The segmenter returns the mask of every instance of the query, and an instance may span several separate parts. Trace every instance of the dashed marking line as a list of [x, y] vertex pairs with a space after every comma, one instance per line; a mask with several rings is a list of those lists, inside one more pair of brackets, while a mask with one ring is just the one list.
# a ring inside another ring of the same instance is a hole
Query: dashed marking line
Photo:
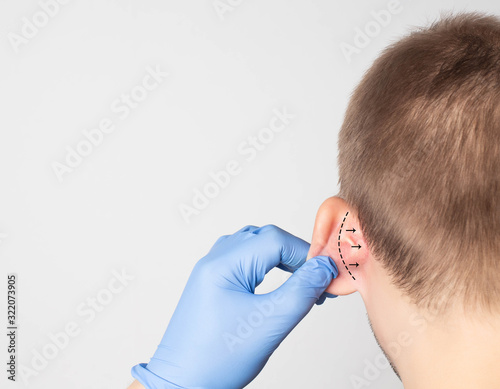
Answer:
[[355, 278], [349, 269], [343, 258], [340, 245], [340, 241], [341, 237], [342, 229], [344, 225], [346, 219], [349, 214], [349, 210], [344, 217], [343, 222], [342, 220], [341, 226], [339, 231], [338, 242], [338, 248], [340, 257], [346, 269], [354, 280], [356, 280]]

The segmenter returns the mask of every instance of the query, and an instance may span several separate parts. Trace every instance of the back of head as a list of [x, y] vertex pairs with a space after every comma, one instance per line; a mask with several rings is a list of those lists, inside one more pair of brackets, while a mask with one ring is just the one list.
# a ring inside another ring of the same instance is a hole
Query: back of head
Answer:
[[[356, 208], [363, 231], [372, 252], [384, 265], [396, 285], [418, 305], [428, 308], [435, 306], [445, 309], [451, 304], [462, 304], [468, 309], [500, 310], [500, 21], [497, 17], [475, 14], [464, 14], [445, 18], [428, 28], [415, 31], [385, 50], [369, 70], [353, 94], [339, 137], [340, 196]], [[440, 296], [448, 297], [444, 305]]]

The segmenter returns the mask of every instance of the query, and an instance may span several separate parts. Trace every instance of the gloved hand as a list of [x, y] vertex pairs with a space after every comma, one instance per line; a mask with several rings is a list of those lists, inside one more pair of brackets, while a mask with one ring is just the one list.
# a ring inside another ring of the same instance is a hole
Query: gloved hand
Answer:
[[[324, 300], [323, 291], [339, 273], [332, 259], [325, 256], [314, 257], [305, 262], [309, 247], [308, 243], [272, 225], [262, 227], [248, 226], [231, 235], [220, 237], [207, 255], [197, 262], [193, 270], [161, 342], [149, 364], [140, 364], [132, 367], [132, 375], [148, 389], [183, 388], [235, 389], [245, 387], [260, 372], [273, 352], [290, 332], [310, 310], [314, 304]], [[255, 289], [263, 280], [266, 273], [276, 266], [294, 273], [282, 286], [267, 294], [254, 294]]]

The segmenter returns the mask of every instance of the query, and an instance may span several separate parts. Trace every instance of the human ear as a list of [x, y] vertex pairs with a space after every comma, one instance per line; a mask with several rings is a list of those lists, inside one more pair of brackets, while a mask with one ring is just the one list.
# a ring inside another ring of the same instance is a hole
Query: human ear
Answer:
[[366, 277], [366, 266], [370, 256], [355, 210], [339, 197], [331, 197], [324, 201], [317, 213], [311, 244], [307, 259], [320, 255], [328, 255], [334, 260], [339, 271], [338, 275], [326, 290], [326, 292], [337, 295], [347, 295], [359, 290], [362, 286]]

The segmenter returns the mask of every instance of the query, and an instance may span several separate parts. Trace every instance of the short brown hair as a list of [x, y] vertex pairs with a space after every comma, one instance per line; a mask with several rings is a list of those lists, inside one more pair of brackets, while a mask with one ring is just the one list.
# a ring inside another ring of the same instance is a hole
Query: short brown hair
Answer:
[[339, 137], [339, 171], [340, 195], [356, 209], [367, 243], [375, 257], [381, 261], [396, 285], [419, 306], [432, 307], [445, 291], [449, 302], [461, 301], [466, 308], [477, 307], [497, 310], [500, 306], [500, 20], [494, 16], [467, 13], [443, 18], [427, 28], [416, 30], [386, 49], [369, 70], [353, 93]]

